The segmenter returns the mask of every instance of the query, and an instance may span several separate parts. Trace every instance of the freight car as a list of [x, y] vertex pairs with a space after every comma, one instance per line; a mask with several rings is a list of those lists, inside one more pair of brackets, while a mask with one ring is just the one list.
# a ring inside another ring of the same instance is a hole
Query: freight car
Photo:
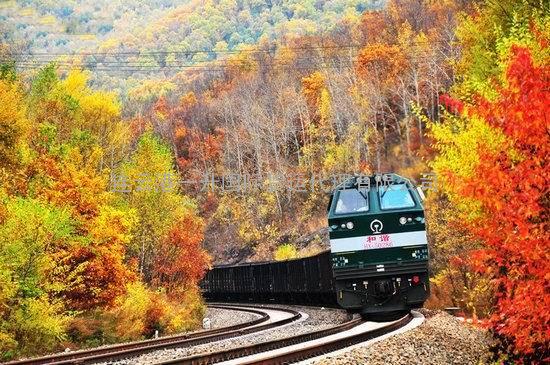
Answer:
[[325, 251], [317, 255], [305, 258], [274, 262], [254, 262], [235, 265], [219, 265], [210, 270], [200, 284], [204, 297], [208, 300], [214, 301], [263, 302], [309, 304], [332, 306], [336, 306], [336, 297], [334, 293], [334, 284], [329, 251]]
[[328, 207], [328, 219], [331, 250], [306, 258], [275, 262], [256, 262], [233, 265], [214, 266], [200, 283], [205, 299], [219, 301], [243, 301], [313, 304], [330, 306], [336, 303], [351, 312], [359, 312], [366, 316], [377, 316], [383, 314], [397, 314], [422, 305], [429, 295], [428, 266], [428, 251], [422, 202], [423, 193], [408, 180], [396, 174], [379, 174], [371, 176], [354, 176], [338, 186], [331, 195]]

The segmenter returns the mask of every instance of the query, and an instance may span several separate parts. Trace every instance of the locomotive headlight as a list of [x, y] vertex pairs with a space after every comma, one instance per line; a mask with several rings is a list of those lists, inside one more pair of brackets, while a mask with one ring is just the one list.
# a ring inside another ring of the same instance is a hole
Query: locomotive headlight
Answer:
[[339, 226], [343, 229], [347, 228], [346, 227], [346, 225], [347, 224], [343, 223]]
[[354, 226], [353, 222], [347, 222], [346, 225], [347, 228], [350, 229], [350, 230], [354, 228]]
[[400, 217], [399, 219], [399, 223], [403, 225], [407, 223], [407, 218], [405, 217]]

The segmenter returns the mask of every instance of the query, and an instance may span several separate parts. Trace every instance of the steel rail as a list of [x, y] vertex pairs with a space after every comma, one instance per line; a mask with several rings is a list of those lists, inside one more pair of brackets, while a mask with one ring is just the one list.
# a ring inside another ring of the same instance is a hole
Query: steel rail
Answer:
[[4, 365], [31, 365], [54, 364], [58, 365], [67, 364], [84, 364], [103, 361], [113, 361], [125, 358], [138, 356], [155, 350], [172, 348], [193, 346], [240, 336], [246, 334], [264, 330], [289, 323], [300, 318], [301, 314], [295, 311], [289, 310], [264, 307], [266, 309], [285, 311], [294, 315], [286, 319], [266, 324], [261, 324], [271, 319], [268, 314], [252, 307], [235, 306], [209, 305], [213, 308], [217, 308], [243, 311], [260, 315], [261, 317], [251, 321], [232, 326], [224, 327], [217, 329], [173, 336], [170, 336], [153, 339], [120, 344], [104, 347], [64, 353], [34, 358], [12, 361]]
[[274, 340], [266, 342], [245, 346], [235, 348], [206, 354], [200, 354], [161, 362], [156, 364], [168, 365], [179, 364], [191, 365], [206, 364], [211, 364], [219, 362], [231, 360], [237, 358], [256, 354], [301, 343], [320, 338], [340, 332], [348, 330], [362, 323], [362, 319], [355, 319], [333, 327], [304, 334], [294, 336], [278, 340]]
[[240, 364], [245, 364], [266, 365], [285, 364], [302, 361], [307, 359], [326, 354], [367, 341], [394, 331], [408, 324], [414, 318], [410, 313], [408, 315], [393, 323], [387, 326], [364, 332], [346, 337], [335, 339], [328, 342], [316, 345], [308, 346], [299, 350], [271, 356], [272, 357], [256, 360], [244, 361]]
[[[206, 354], [202, 354], [160, 362], [156, 365], [197, 365], [212, 364], [244, 357], [307, 342], [338, 333], [346, 331], [364, 322], [362, 319], [355, 319], [330, 328], [313, 332], [272, 341]], [[247, 361], [243, 359], [242, 364], [285, 364], [300, 361], [344, 348], [386, 334], [404, 326], [412, 320], [412, 316], [409, 314], [402, 318], [386, 326], [376, 329], [349, 336], [331, 340], [327, 342], [304, 347], [297, 351], [291, 351], [260, 360], [251, 360]]]

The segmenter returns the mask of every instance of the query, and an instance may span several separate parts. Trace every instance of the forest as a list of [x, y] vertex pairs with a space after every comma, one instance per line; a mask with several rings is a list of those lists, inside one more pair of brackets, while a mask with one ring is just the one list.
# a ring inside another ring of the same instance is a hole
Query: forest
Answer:
[[[12, 55], [20, 61], [20, 67], [35, 69], [56, 60], [59, 69], [67, 69], [82, 67], [93, 70], [92, 83], [104, 88], [115, 90], [124, 97], [134, 89], [138, 91], [159, 81], [165, 81], [165, 85], [157, 87], [156, 92], [174, 90], [176, 81], [170, 79], [181, 69], [201, 69], [200, 62], [217, 60], [263, 41], [273, 41], [327, 31], [339, 27], [341, 22], [355, 21], [364, 10], [381, 8], [384, 0], [290, 1], [195, 0], [113, 1], [68, 0], [50, 1], [9, 0], [0, 3], [0, 20], [5, 23], [14, 44]], [[26, 54], [34, 54], [30, 60]]]
[[434, 181], [426, 202], [433, 293], [427, 305], [432, 308], [455, 306], [481, 326], [489, 328], [500, 342], [494, 350], [495, 362], [533, 363], [548, 356], [550, 312], [549, 156], [550, 6], [543, 0], [341, 1], [182, 1], [170, 0], [109, 2], [112, 12], [103, 12], [103, 1], [63, 1], [12, 1], [0, 3], [0, 175], [0, 358], [5, 359], [142, 338], [194, 329], [200, 324], [205, 308], [196, 284], [210, 265], [255, 260], [279, 260], [310, 255], [327, 248], [326, 209], [328, 194], [322, 183], [346, 174], [394, 171], [419, 183], [429, 177]]

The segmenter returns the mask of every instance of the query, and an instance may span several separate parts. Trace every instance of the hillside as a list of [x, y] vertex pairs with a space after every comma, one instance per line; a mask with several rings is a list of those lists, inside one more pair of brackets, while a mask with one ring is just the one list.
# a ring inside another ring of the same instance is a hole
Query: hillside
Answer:
[[0, 6], [0, 19], [19, 45], [19, 52], [16, 56], [24, 69], [34, 69], [56, 60], [61, 68], [69, 68], [73, 65], [79, 65], [91, 70], [98, 85], [124, 92], [144, 79], [162, 80], [199, 63], [223, 58], [247, 45], [254, 45], [262, 41], [280, 40], [334, 30], [342, 21], [356, 21], [364, 10], [381, 8], [384, 0], [322, 1], [312, 1], [282, 0], [278, 1], [190, 0], [114, 1], [69, 0], [37, 2], [25, 0], [3, 2]]

